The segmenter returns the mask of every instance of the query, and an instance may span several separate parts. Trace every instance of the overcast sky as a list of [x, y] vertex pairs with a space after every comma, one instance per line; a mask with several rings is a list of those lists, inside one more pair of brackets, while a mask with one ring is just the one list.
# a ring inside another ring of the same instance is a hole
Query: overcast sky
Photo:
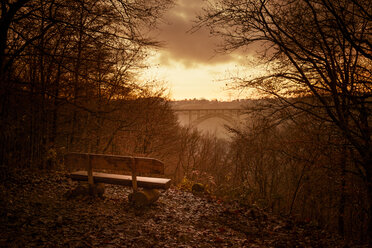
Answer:
[[176, 99], [204, 98], [207, 99], [220, 99], [227, 100], [239, 97], [236, 92], [231, 92], [224, 90], [226, 81], [222, 80], [227, 78], [230, 73], [234, 73], [244, 60], [244, 54], [232, 53], [234, 54], [216, 54], [216, 49], [221, 40], [215, 37], [211, 37], [208, 29], [202, 29], [192, 33], [188, 32], [192, 27], [196, 18], [202, 11], [203, 0], [177, 0], [175, 6], [169, 10], [159, 28], [156, 38], [164, 42], [163, 48], [158, 50], [151, 55], [150, 62], [151, 66], [145, 75], [146, 79], [155, 79], [166, 82], [166, 86], [170, 87], [171, 98]]

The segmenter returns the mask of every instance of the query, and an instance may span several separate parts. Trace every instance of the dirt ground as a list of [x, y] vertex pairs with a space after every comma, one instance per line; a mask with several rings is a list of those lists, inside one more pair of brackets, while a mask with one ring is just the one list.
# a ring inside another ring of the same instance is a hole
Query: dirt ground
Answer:
[[131, 190], [126, 187], [111, 185], [106, 185], [104, 198], [93, 198], [86, 196], [71, 198], [65, 196], [78, 184], [69, 179], [64, 172], [52, 171], [8, 170], [1, 174], [0, 191], [0, 247], [136, 247], [140, 248], [153, 247], [283, 247], [346, 247], [341, 240], [314, 226], [309, 223], [297, 223], [292, 220], [278, 217], [264, 211], [256, 206], [243, 207], [233, 203], [222, 202], [206, 195], [196, 196], [191, 193], [180, 190], [175, 187], [161, 193], [159, 200], [154, 204], [143, 209], [135, 209], [129, 205], [127, 197]]

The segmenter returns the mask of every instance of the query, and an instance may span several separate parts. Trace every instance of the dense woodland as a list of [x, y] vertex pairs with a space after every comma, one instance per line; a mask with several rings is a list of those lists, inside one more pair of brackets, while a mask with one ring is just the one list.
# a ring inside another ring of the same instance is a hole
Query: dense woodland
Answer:
[[63, 169], [63, 154], [72, 151], [155, 157], [165, 162], [167, 175], [186, 188], [193, 182], [204, 183], [210, 193], [222, 199], [238, 201], [242, 205], [257, 205], [279, 215], [290, 216], [337, 233], [346, 239], [364, 243], [372, 236], [372, 226], [371, 67], [372, 52], [371, 33], [371, 2], [367, 0], [337, 1], [318, 0], [286, 1], [225, 0], [209, 5], [196, 28], [209, 27], [212, 34], [223, 36], [226, 42], [223, 51], [229, 51], [251, 45], [258, 41], [265, 43], [259, 62], [267, 65], [268, 74], [257, 78], [236, 76], [231, 79], [231, 87], [239, 89], [254, 88], [260, 94], [261, 100], [245, 102], [246, 120], [241, 128], [227, 126], [232, 136], [232, 141], [220, 140], [210, 135], [203, 135], [193, 128], [180, 126], [163, 89], [153, 82], [138, 82], [138, 75], [149, 66], [144, 63], [148, 49], [160, 45], [146, 35], [172, 2], [167, 0], [148, 1], [62, 0], [11, 1], [3, 0], [1, 4], [0, 34], [0, 165], [2, 170], [12, 167], [46, 169]]

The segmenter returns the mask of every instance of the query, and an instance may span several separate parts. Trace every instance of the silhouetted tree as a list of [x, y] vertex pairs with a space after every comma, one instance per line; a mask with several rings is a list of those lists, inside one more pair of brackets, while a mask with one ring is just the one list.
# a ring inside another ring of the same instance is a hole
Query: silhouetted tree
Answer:
[[[242, 0], [236, 1], [222, 0], [211, 3], [201, 18], [200, 25], [206, 25], [210, 27], [212, 32], [225, 38], [225, 45], [222, 50], [232, 50], [259, 43], [265, 48], [261, 50], [261, 58], [268, 69], [267, 74], [259, 77], [243, 78], [235, 78], [236, 87], [251, 87], [257, 89], [262, 93], [279, 98], [282, 102], [282, 106], [290, 106], [296, 108], [299, 112], [303, 111], [339, 130], [350, 148], [355, 162], [356, 170], [364, 182], [369, 204], [368, 217], [369, 221], [367, 237], [372, 237], [372, 159], [371, 132], [371, 31], [371, 15], [370, 2], [362, 0], [344, 1], [312, 0], [290, 1], [280, 1]], [[296, 97], [293, 101], [287, 97]]]
[[[149, 38], [147, 33], [164, 11], [172, 2], [171, 0], [153, 1], [116, 1], [96, 0], [52, 1], [47, 0], [27, 1], [22, 0], [10, 1], [5, 0], [1, 2], [0, 33], [0, 124], [1, 132], [0, 159], [2, 164], [8, 164], [15, 158], [23, 157], [25, 164], [43, 164], [43, 157], [50, 146], [54, 148], [56, 141], [62, 147], [62, 141], [66, 149], [76, 149], [77, 144], [84, 144], [93, 150], [101, 145], [101, 133], [107, 119], [115, 111], [114, 104], [107, 104], [112, 100], [137, 97], [135, 75], [143, 67], [142, 62], [146, 55], [145, 48], [159, 44]], [[83, 138], [88, 136], [90, 141]], [[92, 140], [95, 136], [94, 146]]]

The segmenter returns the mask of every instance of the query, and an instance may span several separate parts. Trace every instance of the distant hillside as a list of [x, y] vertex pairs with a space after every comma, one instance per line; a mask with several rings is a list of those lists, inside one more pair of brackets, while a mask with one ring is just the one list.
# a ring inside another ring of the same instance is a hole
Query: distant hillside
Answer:
[[206, 99], [198, 100], [194, 99], [192, 100], [186, 100], [172, 101], [171, 103], [173, 108], [180, 109], [233, 109], [242, 108], [246, 105], [248, 105], [254, 101], [255, 100], [236, 100], [229, 102], [225, 101], [209, 100], [204, 100]]

